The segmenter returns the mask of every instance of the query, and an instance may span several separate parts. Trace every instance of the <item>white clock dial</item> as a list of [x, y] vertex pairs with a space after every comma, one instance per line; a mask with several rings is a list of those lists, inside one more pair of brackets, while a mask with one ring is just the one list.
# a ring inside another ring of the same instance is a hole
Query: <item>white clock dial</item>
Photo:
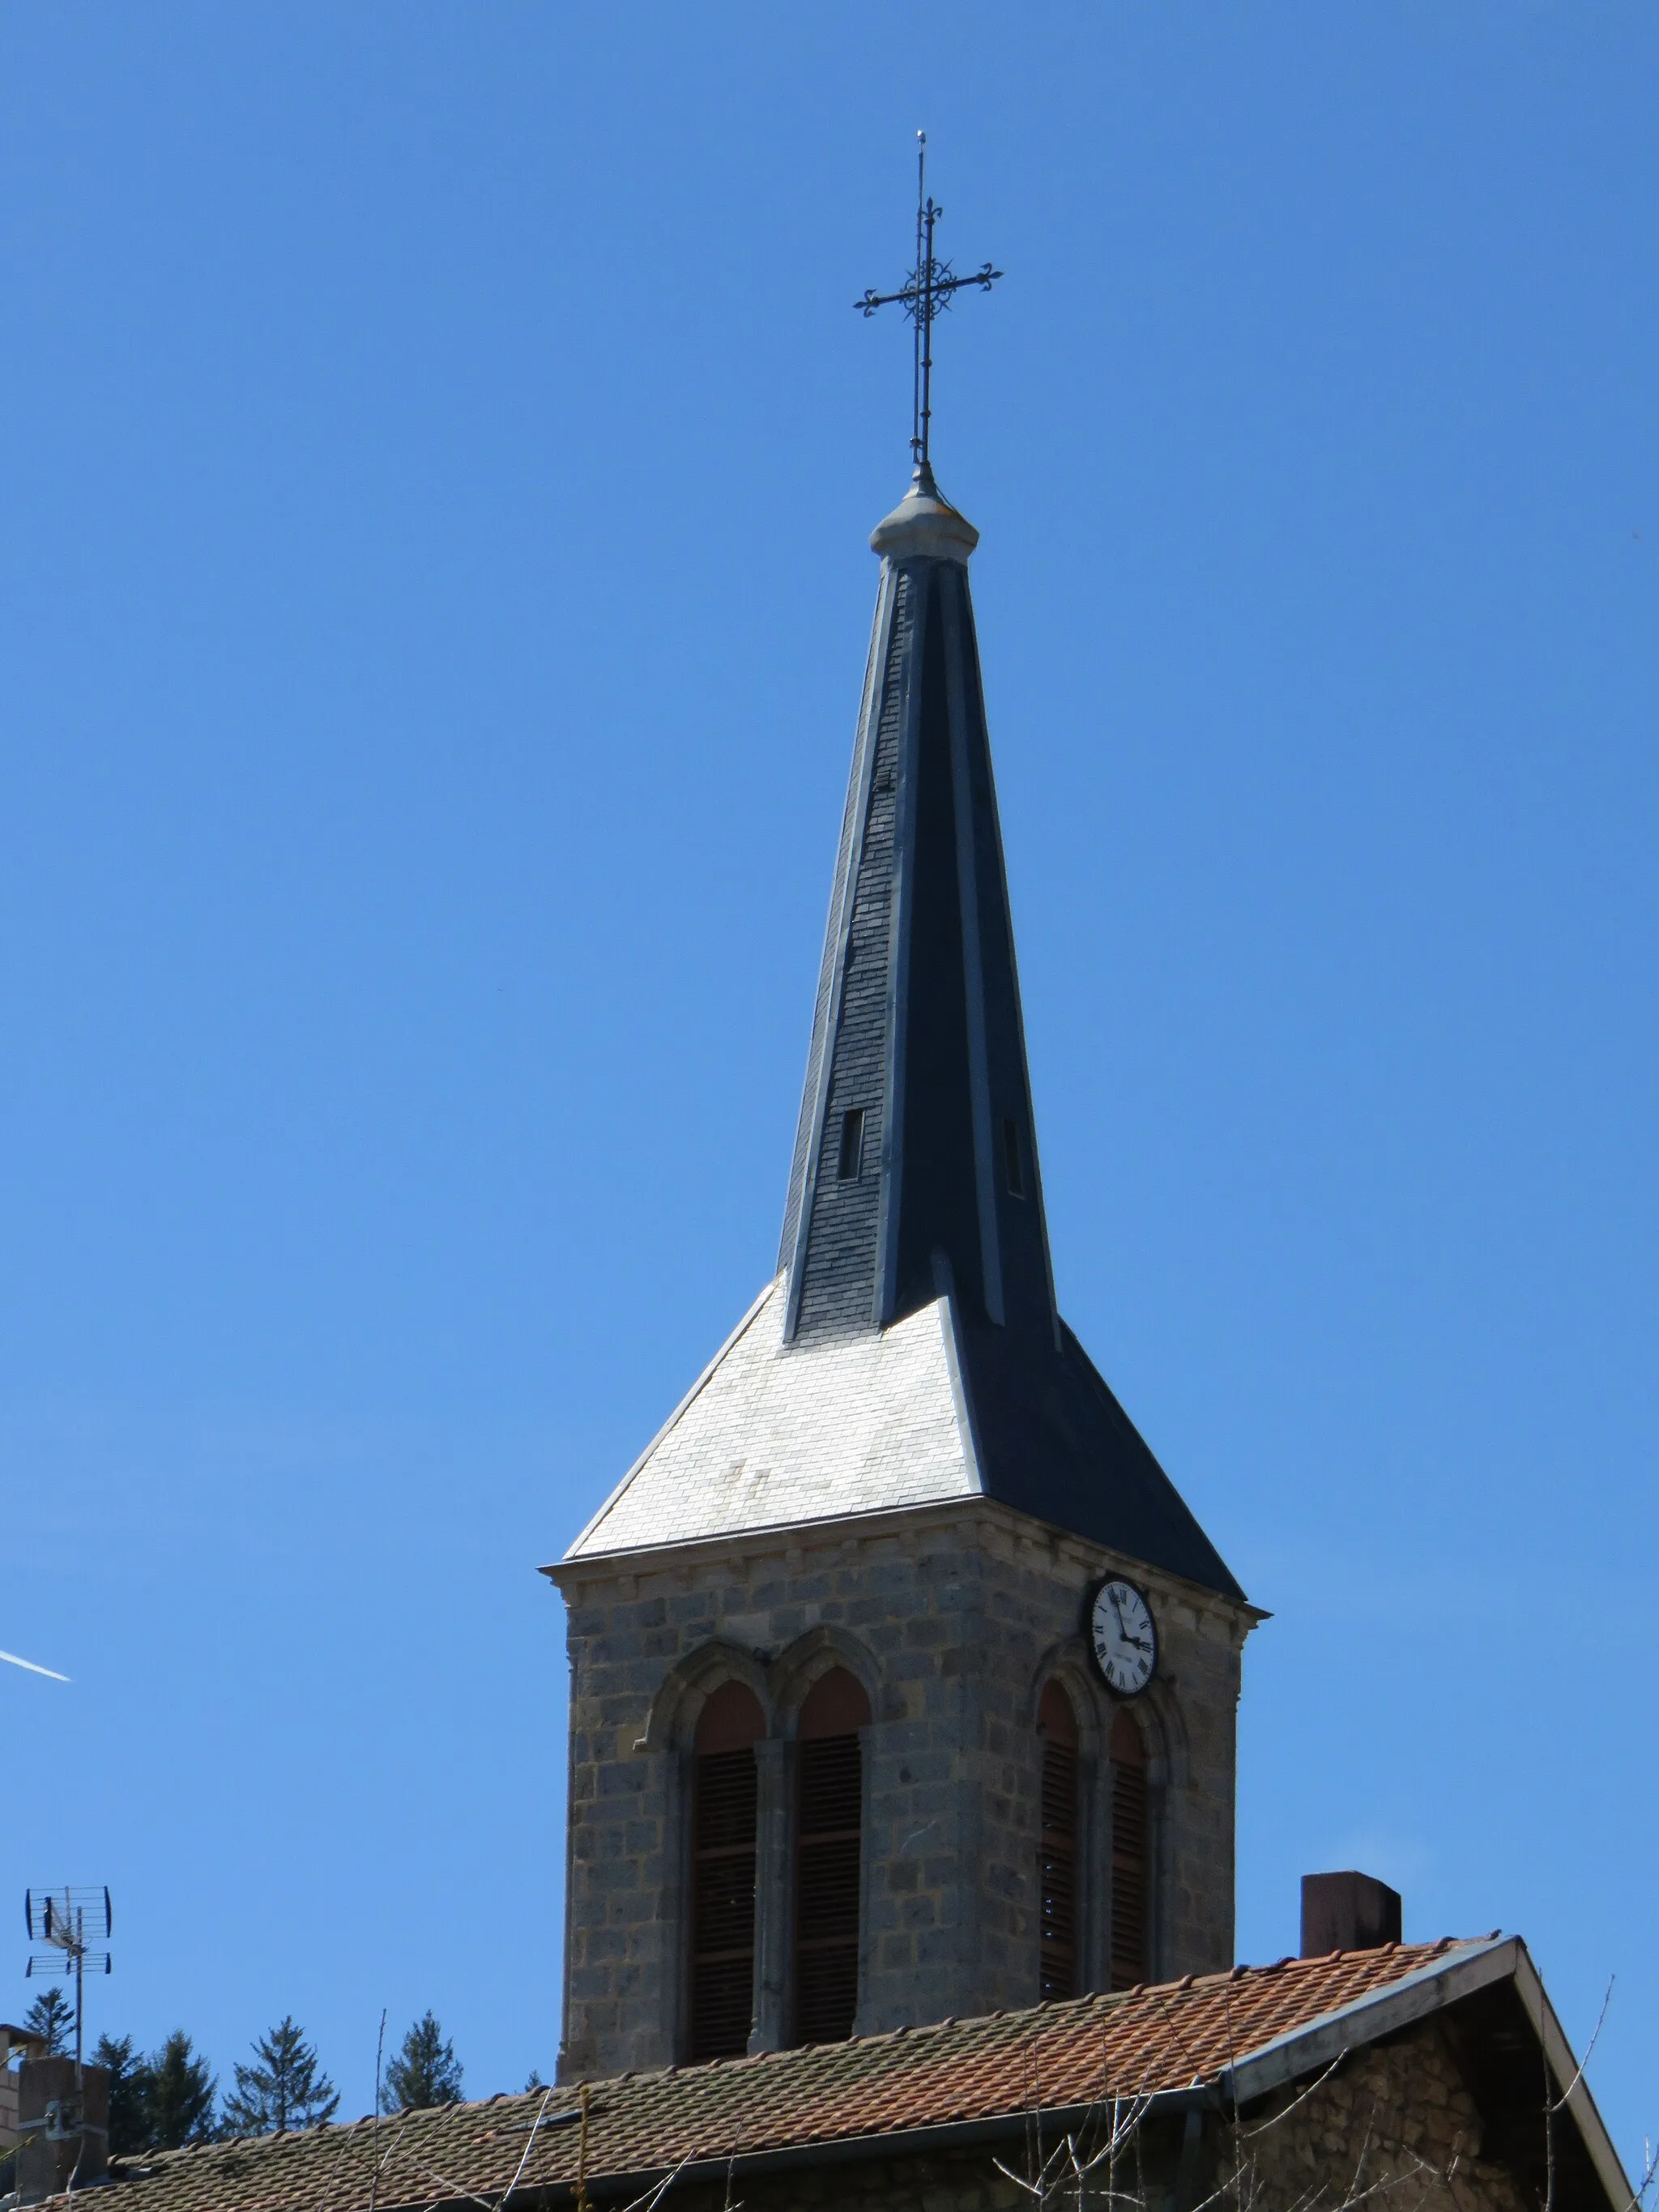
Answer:
[[1091, 1635], [1097, 1659], [1107, 1686], [1121, 1696], [1133, 1696], [1146, 1689], [1152, 1678], [1158, 1662], [1157, 1632], [1148, 1602], [1141, 1592], [1126, 1580], [1107, 1579], [1097, 1595], [1091, 1613]]

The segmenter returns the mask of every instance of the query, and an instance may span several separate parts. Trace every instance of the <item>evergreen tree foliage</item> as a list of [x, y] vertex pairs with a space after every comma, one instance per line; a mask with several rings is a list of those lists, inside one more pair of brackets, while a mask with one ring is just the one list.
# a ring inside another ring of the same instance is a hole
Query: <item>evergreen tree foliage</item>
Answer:
[[289, 2015], [254, 2044], [254, 2063], [234, 2065], [235, 2088], [225, 2100], [223, 2132], [231, 2135], [256, 2135], [310, 2128], [331, 2118], [341, 2100], [329, 2077], [319, 2070], [317, 2055], [292, 2017]]
[[446, 2039], [431, 2009], [408, 2030], [398, 2055], [388, 2064], [381, 2095], [383, 2112], [423, 2108], [457, 2103], [461, 2100], [463, 2072], [451, 2041]]
[[194, 2053], [190, 2036], [180, 2028], [168, 2036], [160, 2050], [141, 2063], [147, 2141], [144, 2146], [173, 2148], [210, 2139], [215, 2132], [213, 2110], [217, 2085], [205, 2058]]
[[547, 2088], [550, 2085], [545, 2082], [540, 2074], [538, 2068], [532, 2068], [525, 2086], [525, 2094], [532, 2094]]
[[92, 2053], [92, 2063], [109, 2073], [109, 2152], [116, 2156], [153, 2147], [149, 2104], [151, 2071], [149, 2063], [137, 2051], [132, 2037], [113, 2038], [106, 2033], [100, 2037]]
[[45, 2039], [48, 2055], [60, 2055], [71, 2048], [74, 2026], [74, 2009], [61, 1988], [53, 1985], [36, 1998], [25, 2017], [24, 2026], [30, 2033]]

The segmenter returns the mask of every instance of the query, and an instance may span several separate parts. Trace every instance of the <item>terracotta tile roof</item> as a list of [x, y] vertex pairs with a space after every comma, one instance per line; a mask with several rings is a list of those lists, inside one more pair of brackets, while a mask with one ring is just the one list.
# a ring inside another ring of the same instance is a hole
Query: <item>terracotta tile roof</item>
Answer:
[[[1449, 1939], [1432, 1946], [1398, 1946], [1279, 1965], [789, 2051], [616, 2077], [591, 2085], [586, 2160], [589, 2179], [660, 2172], [691, 2161], [872, 2136], [1092, 2101], [1103, 2095], [1182, 2088], [1211, 2081], [1237, 2059], [1462, 1948]], [[480, 2199], [575, 2180], [580, 2151], [580, 2092], [567, 2087], [278, 2136], [248, 2139], [115, 2163], [116, 2191], [100, 2194], [101, 2212], [368, 2212]]]

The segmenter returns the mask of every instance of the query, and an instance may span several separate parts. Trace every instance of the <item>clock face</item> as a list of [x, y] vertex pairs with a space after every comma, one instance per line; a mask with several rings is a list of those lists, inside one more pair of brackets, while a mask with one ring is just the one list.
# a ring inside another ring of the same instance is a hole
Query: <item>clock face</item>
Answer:
[[1157, 1632], [1146, 1599], [1132, 1583], [1116, 1578], [1106, 1580], [1095, 1597], [1091, 1615], [1091, 1642], [1101, 1672], [1109, 1686], [1121, 1696], [1133, 1696], [1145, 1690], [1152, 1679], [1158, 1659]]

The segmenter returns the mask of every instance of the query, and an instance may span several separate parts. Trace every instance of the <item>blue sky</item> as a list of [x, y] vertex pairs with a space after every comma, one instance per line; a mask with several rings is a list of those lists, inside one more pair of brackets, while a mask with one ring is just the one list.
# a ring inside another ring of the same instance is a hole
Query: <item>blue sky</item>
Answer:
[[0, 14], [0, 1644], [66, 1670], [70, 1687], [0, 1668], [12, 1774], [0, 1882], [110, 1881], [118, 1966], [91, 2018], [152, 2042], [182, 2022], [223, 2069], [285, 2009], [313, 2031], [353, 2111], [368, 2107], [377, 2026], [436, 2008], [479, 2094], [550, 2069], [556, 2049], [565, 1668], [557, 1601], [539, 1577], [743, 1310], [771, 1267], [876, 569], [864, 538], [905, 483], [909, 378], [902, 331], [850, 310], [907, 265], [915, 129], [928, 128], [946, 252], [1008, 272], [941, 328], [935, 451], [942, 483], [984, 532], [974, 570], [1061, 1304], [1257, 1602], [1241, 1720], [1239, 1952], [1257, 1960], [1294, 1948], [1300, 1873], [1356, 1862], [1404, 1890], [1408, 1935], [1520, 1929], [1578, 2038], [1618, 1979], [1592, 2077], [1628, 2157], [1659, 2124], [1654, 1826], [1656, 892], [1659, 391], [1659, 16], [1625, 2], [908, 9], [290, 4], [10, 7]]

